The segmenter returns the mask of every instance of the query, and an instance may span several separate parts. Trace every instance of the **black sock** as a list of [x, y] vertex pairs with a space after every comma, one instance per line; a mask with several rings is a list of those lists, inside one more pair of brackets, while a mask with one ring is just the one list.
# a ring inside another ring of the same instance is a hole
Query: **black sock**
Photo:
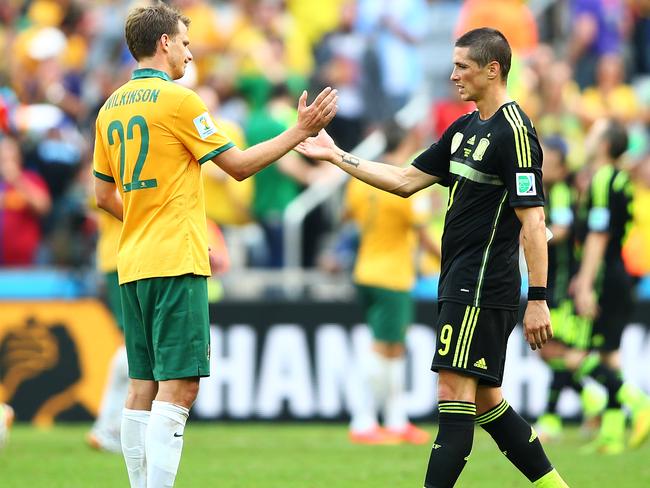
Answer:
[[440, 401], [438, 406], [439, 412], [439, 427], [437, 436], [432, 448], [425, 477], [424, 488], [449, 488], [453, 487], [465, 465], [472, 449], [474, 430], [474, 424], [476, 408], [474, 403], [458, 401]]
[[588, 355], [580, 364], [576, 373], [576, 379], [580, 379], [585, 376], [589, 376], [605, 387], [608, 393], [608, 400], [607, 409], [621, 409], [621, 404], [617, 398], [617, 394], [623, 385], [623, 382], [617, 372], [601, 362], [599, 357], [595, 355]]
[[553, 374], [549, 389], [549, 394], [546, 411], [547, 413], [556, 414], [558, 400], [562, 390], [566, 387], [572, 386], [573, 380], [573, 376], [571, 372], [565, 369], [560, 370], [553, 370], [552, 374]]
[[514, 411], [504, 399], [500, 404], [476, 418], [476, 422], [492, 436], [499, 448], [513, 465], [517, 467], [532, 483], [550, 472], [553, 468], [545, 453], [536, 433], [527, 422]]

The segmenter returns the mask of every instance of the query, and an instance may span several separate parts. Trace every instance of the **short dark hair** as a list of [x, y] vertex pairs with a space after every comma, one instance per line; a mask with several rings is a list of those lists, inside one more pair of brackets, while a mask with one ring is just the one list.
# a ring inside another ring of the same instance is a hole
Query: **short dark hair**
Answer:
[[511, 58], [512, 54], [510, 46], [505, 36], [499, 30], [483, 27], [468, 31], [456, 40], [455, 47], [469, 47], [469, 57], [481, 67], [485, 66], [492, 61], [498, 62], [501, 68], [501, 79], [506, 82], [511, 65]]
[[129, 50], [135, 59], [139, 61], [143, 58], [151, 57], [155, 54], [158, 40], [164, 33], [172, 37], [178, 34], [178, 22], [180, 21], [188, 27], [190, 23], [190, 19], [183, 15], [177, 10], [163, 3], [159, 3], [151, 6], [134, 8], [128, 15], [125, 26], [125, 37]]
[[608, 143], [608, 155], [614, 160], [616, 160], [622, 156], [627, 150], [629, 141], [628, 132], [625, 126], [621, 122], [614, 120], [610, 120], [608, 124], [607, 128], [604, 132], [603, 137]]

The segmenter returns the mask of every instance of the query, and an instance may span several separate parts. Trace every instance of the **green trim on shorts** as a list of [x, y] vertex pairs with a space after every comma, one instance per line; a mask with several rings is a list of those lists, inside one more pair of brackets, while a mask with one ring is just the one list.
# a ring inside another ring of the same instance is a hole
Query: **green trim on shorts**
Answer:
[[205, 276], [188, 274], [183, 276], [149, 278], [126, 283], [120, 286], [124, 314], [125, 338], [129, 367], [129, 376], [134, 379], [161, 381], [175, 379], [210, 376], [210, 340], [207, 289], [207, 281]]
[[409, 292], [362, 285], [357, 285], [357, 290], [363, 306], [365, 318], [368, 325], [372, 329], [374, 340], [392, 343], [404, 343], [407, 328], [413, 322], [413, 300]]
[[104, 279], [106, 295], [106, 299], [117, 326], [119, 327], [120, 331], [124, 332], [124, 323], [119, 284], [119, 279], [117, 271], [104, 273]]

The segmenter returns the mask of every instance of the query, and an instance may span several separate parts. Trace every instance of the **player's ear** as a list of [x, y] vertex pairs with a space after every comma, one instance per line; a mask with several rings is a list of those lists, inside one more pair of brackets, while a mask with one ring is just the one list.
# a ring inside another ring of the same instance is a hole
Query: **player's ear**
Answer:
[[487, 64], [487, 70], [488, 79], [492, 80], [496, 78], [500, 75], [500, 65], [497, 61], [493, 61]]
[[162, 50], [166, 52], [168, 50], [171, 39], [169, 35], [167, 34], [162, 34], [159, 40]]

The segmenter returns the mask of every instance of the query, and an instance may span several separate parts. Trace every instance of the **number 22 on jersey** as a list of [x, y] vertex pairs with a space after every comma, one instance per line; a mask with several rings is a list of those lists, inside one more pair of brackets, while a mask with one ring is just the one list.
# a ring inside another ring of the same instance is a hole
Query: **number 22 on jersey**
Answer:
[[[149, 148], [149, 131], [145, 118], [139, 115], [135, 115], [128, 121], [125, 134], [124, 126], [120, 120], [114, 120], [109, 124], [107, 132], [108, 141], [109, 145], [119, 144], [120, 154], [119, 158], [120, 178], [124, 193], [136, 190], [158, 187], [156, 178], [150, 179], [140, 180], [140, 175], [145, 164]], [[140, 136], [140, 143], [138, 153], [130, 182], [124, 182], [126, 160], [126, 142], [133, 140], [136, 144], [134, 130], [137, 125]], [[117, 141], [114, 135], [117, 134]]]

